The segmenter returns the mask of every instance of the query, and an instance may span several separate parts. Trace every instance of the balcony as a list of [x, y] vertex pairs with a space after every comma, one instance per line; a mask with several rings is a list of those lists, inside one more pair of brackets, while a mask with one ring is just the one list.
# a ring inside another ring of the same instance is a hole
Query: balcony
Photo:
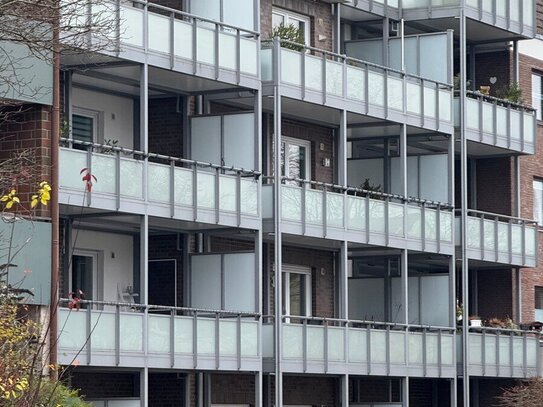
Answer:
[[[329, 239], [346, 240], [358, 243], [446, 254], [453, 254], [454, 250], [452, 237], [453, 227], [453, 216], [451, 207], [442, 203], [412, 199], [407, 199], [397, 195], [390, 195], [353, 188], [302, 180], [287, 180], [287, 182], [303, 183], [320, 189], [312, 189], [297, 185], [281, 185], [281, 228], [283, 233]], [[273, 187], [266, 184], [263, 188], [263, 201], [267, 205], [263, 211], [264, 222], [273, 218]]]
[[381, 16], [391, 18], [397, 20], [400, 18], [399, 5], [399, 0], [360, 0], [356, 1], [352, 0], [343, 0], [341, 3], [341, 15], [344, 15], [345, 11], [348, 13], [352, 8], [359, 10], [363, 12], [367, 12]]
[[[487, 327], [483, 328], [470, 328], [469, 339], [469, 358], [470, 374], [475, 376], [527, 378], [541, 375], [540, 353], [540, 334], [532, 331], [506, 330]], [[462, 355], [460, 344], [461, 336], [457, 335], [459, 349], [457, 356], [460, 364]]]
[[108, 366], [164, 368], [255, 371], [261, 369], [260, 346], [260, 322], [258, 314], [174, 307], [146, 306], [137, 304], [91, 301], [81, 301], [82, 310], [58, 308], [59, 328], [59, 364], [72, 365], [76, 359], [81, 365], [98, 366]]
[[[535, 11], [535, 0], [466, 0], [464, 9], [466, 17], [505, 30], [528, 37], [532, 37], [536, 34]], [[458, 17], [461, 0], [404, 0], [402, 4], [404, 17], [409, 20], [435, 18]]]
[[[468, 140], [526, 154], [535, 154], [535, 149], [537, 128], [535, 110], [528, 107], [492, 97], [483, 95], [477, 92], [468, 92], [466, 100], [466, 136]], [[459, 98], [455, 98], [455, 125], [459, 126], [460, 122]]]
[[[280, 84], [281, 95], [294, 99], [319, 104], [338, 109], [345, 109], [351, 112], [411, 125], [431, 130], [449, 133], [453, 132], [452, 97], [452, 86], [447, 84], [404, 73], [390, 68], [310, 47], [305, 47], [298, 44], [279, 40], [273, 43], [267, 42], [261, 53], [262, 69], [262, 79], [268, 86], [266, 93], [272, 94], [271, 87], [275, 83]], [[281, 44], [306, 48], [298, 51], [281, 47]]]
[[[64, 139], [63, 143], [71, 143], [89, 150], [85, 151], [64, 147], [60, 147], [60, 187], [59, 196], [61, 204], [84, 206], [110, 211], [118, 211], [191, 221], [254, 229], [260, 228], [259, 191], [259, 172], [232, 167], [226, 167], [190, 160], [95, 144]], [[88, 191], [80, 173], [85, 168], [96, 178], [90, 191]], [[149, 162], [150, 158], [159, 162]]]
[[[537, 266], [538, 234], [536, 221], [527, 220], [473, 210], [468, 210], [467, 223], [467, 255], [469, 259], [526, 267], [533, 267]], [[456, 218], [456, 244], [460, 246], [460, 218]]]
[[153, 66], [222, 82], [254, 88], [259, 88], [260, 84], [259, 78], [258, 33], [253, 31], [215, 21], [170, 8], [138, 0], [127, 2], [93, 5], [90, 13], [105, 18], [110, 18], [116, 22], [119, 35], [116, 56], [141, 63], [148, 63]]
[[[306, 318], [295, 317], [301, 323], [283, 323], [283, 350], [282, 367], [285, 372], [294, 373], [317, 373], [389, 376], [454, 377], [456, 373], [454, 358], [455, 328], [411, 326], [363, 321], [349, 321], [332, 319]], [[273, 358], [273, 342], [269, 339], [273, 333], [273, 325], [263, 325], [264, 341], [263, 358]]]

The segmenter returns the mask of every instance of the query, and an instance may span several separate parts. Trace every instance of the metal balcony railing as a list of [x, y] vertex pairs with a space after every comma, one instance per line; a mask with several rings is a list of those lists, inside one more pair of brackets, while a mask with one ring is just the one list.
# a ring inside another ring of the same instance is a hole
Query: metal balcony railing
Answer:
[[[452, 237], [453, 227], [453, 215], [451, 206], [443, 203], [371, 191], [350, 187], [300, 179], [281, 177], [286, 184], [281, 186], [281, 216], [283, 232], [331, 239], [348, 240], [355, 242], [412, 249], [451, 254], [454, 249]], [[267, 205], [263, 210], [263, 218], [273, 218], [273, 185], [263, 185], [263, 201]]]
[[[466, 135], [468, 140], [479, 142], [524, 153], [535, 154], [536, 136], [537, 129], [535, 109], [530, 107], [489, 96], [476, 92], [468, 91], [466, 101]], [[459, 99], [455, 97], [455, 124], [459, 126]]]
[[[538, 249], [538, 230], [536, 221], [468, 209], [467, 224], [467, 256], [471, 259], [522, 266], [533, 267], [537, 265]], [[456, 236], [456, 244], [460, 246], [460, 218], [456, 218], [457, 231]]]
[[[363, 375], [408, 375], [430, 377], [454, 377], [456, 370], [454, 358], [455, 334], [456, 328], [412, 325], [371, 321], [363, 321], [327, 318], [282, 316], [283, 346], [282, 364], [284, 371], [295, 373], [329, 373], [342, 374], [347, 373]], [[274, 342], [263, 338], [264, 344], [263, 357], [273, 357], [273, 349], [268, 349]], [[264, 323], [263, 328], [264, 335], [273, 335], [273, 325]], [[273, 319], [275, 317], [264, 317], [264, 321]]]
[[[84, 308], [79, 309], [57, 308], [59, 322], [58, 343], [60, 363], [70, 365], [77, 359], [82, 365], [121, 366], [168, 368], [247, 370], [257, 370], [261, 367], [260, 334], [260, 315], [256, 313], [177, 307], [172, 307], [100, 301], [88, 301], [82, 300], [79, 305]], [[70, 303], [70, 299], [62, 299], [61, 304]]]
[[[63, 138], [62, 142], [66, 145], [72, 144], [87, 150], [60, 147], [60, 199], [63, 204], [82, 205], [115, 211], [122, 210], [134, 213], [144, 213], [146, 207], [150, 215], [221, 224], [228, 224], [241, 227], [246, 226], [254, 227], [259, 225], [260, 215], [258, 200], [260, 185], [258, 171], [234, 167], [229, 167], [180, 158], [115, 147]], [[85, 189], [86, 185], [80, 173], [82, 169], [96, 177], [90, 192]]]
[[[407, 120], [408, 124], [448, 132], [452, 129], [453, 119], [452, 108], [453, 98], [452, 85], [409, 74], [390, 68], [338, 54], [277, 38], [272, 41], [266, 41], [261, 54], [263, 82], [272, 81], [282, 84], [281, 92], [283, 95], [312, 102], [345, 109], [362, 114], [403, 122]], [[296, 49], [288, 49], [280, 45], [288, 45]]]

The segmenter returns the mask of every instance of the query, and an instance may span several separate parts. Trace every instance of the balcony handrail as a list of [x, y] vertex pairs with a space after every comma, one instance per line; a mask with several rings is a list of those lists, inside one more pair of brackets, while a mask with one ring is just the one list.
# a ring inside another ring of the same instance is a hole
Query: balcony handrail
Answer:
[[[484, 94], [480, 92], [476, 91], [467, 90], [466, 93], [467, 97], [480, 100], [484, 100], [488, 101], [492, 103], [499, 103], [508, 106], [517, 110], [523, 110], [527, 112], [534, 113], [536, 109], [529, 105], [519, 103], [510, 101], [506, 99], [502, 99], [494, 96]], [[455, 91], [455, 95], [460, 93], [457, 91]]]
[[[329, 322], [342, 324], [347, 327], [354, 324], [372, 326], [381, 326], [393, 328], [400, 328], [407, 331], [412, 330], [439, 331], [447, 331], [452, 332], [456, 331], [456, 327], [452, 327], [433, 325], [424, 325], [377, 321], [373, 320], [363, 320], [339, 318], [321, 317], [308, 316], [286, 315], [282, 315], [280, 319], [284, 322], [288, 319], [295, 319], [307, 321], [316, 321], [324, 323], [322, 324]], [[268, 314], [270, 315], [262, 315], [263, 320], [268, 319], [275, 319], [275, 315]]]
[[61, 137], [59, 142], [64, 143], [75, 144], [89, 147], [92, 149], [101, 149], [114, 152], [122, 153], [128, 155], [133, 155], [140, 156], [144, 158], [153, 158], [186, 164], [196, 167], [211, 168], [218, 170], [232, 171], [249, 176], [254, 176], [255, 178], [259, 178], [262, 172], [233, 166], [224, 166], [211, 163], [176, 157], [154, 153], [146, 153], [142, 151], [109, 145], [83, 141], [70, 138]]
[[[467, 209], [468, 216], [470, 214], [480, 215], [476, 217], [482, 217], [486, 219], [490, 218], [490, 220], [502, 219], [508, 222], [512, 221], [523, 224], [530, 225], [536, 225], [539, 223], [535, 220], [512, 216], [477, 210]], [[461, 212], [461, 209], [454, 209], [457, 214]]]
[[331, 57], [338, 58], [348, 63], [349, 61], [389, 72], [392, 72], [407, 78], [413, 78], [420, 81], [434, 83], [445, 87], [452, 91], [454, 85], [421, 76], [404, 72], [400, 70], [371, 62], [362, 60], [342, 54], [317, 48], [277, 37], [273, 39], [262, 40], [260, 44], [264, 45], [273, 44], [273, 40], [277, 40], [280, 46], [283, 43], [299, 47], [311, 51], [320, 53]]
[[[490, 327], [484, 327], [486, 326], [478, 327], [472, 327], [468, 327], [468, 332], [478, 333], [487, 332], [493, 334], [503, 333], [520, 335], [524, 336], [531, 335], [538, 337], [542, 336], [542, 332], [533, 330], [516, 329], [512, 328]], [[462, 329], [460, 326], [458, 329]]]
[[[243, 311], [227, 310], [221, 310], [201, 308], [189, 307], [163, 306], [164, 305], [150, 305], [135, 303], [131, 303], [111, 301], [85, 300], [82, 299], [77, 301], [78, 304], [85, 305], [109, 306], [133, 308], [144, 310], [161, 310], [173, 312], [174, 311], [191, 313], [196, 314], [200, 313], [205, 314], [228, 315], [246, 317], [250, 317], [259, 319], [262, 315], [259, 313], [255, 313]], [[75, 299], [62, 298], [58, 301], [62, 304], [73, 302]]]
[[[429, 200], [413, 197], [406, 197], [402, 195], [368, 190], [356, 187], [347, 186], [318, 181], [282, 176], [280, 180], [302, 183], [314, 186], [320, 186], [324, 188], [338, 190], [342, 192], [352, 192], [367, 195], [372, 195], [383, 198], [399, 200], [406, 203], [410, 203], [412, 202], [424, 205], [428, 205], [438, 207], [441, 209], [452, 210], [455, 208], [450, 204], [437, 201]], [[263, 180], [273, 180], [276, 178], [272, 176], [264, 176]]]
[[246, 33], [250, 34], [254, 37], [258, 38], [261, 34], [259, 32], [244, 28], [239, 27], [204, 17], [196, 15], [183, 11], [144, 0], [132, 0], [132, 3], [142, 4], [147, 10], [150, 7], [162, 10], [167, 12], [176, 14], [192, 19], [198, 20], [219, 26]]

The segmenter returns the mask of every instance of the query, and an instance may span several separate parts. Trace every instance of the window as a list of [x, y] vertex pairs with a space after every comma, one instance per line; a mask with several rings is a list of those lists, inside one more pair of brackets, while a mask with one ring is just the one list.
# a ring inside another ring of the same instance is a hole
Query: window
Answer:
[[543, 322], [543, 287], [541, 286], [536, 286], [535, 288], [534, 286], [535, 292], [535, 314], [534, 318], [536, 321]]
[[[307, 180], [311, 179], [310, 164], [310, 149], [311, 143], [307, 141], [285, 137], [282, 138], [281, 159], [281, 171], [283, 176], [290, 178], [307, 179]], [[295, 183], [293, 180], [286, 183]]]
[[543, 98], [543, 80], [542, 82], [543, 75], [538, 74], [536, 73], [532, 73], [532, 105], [536, 110], [536, 116], [538, 120], [543, 120], [543, 108], [542, 110], [543, 104], [542, 102]]
[[311, 268], [307, 267], [288, 265], [283, 265], [283, 315], [302, 316], [311, 316], [311, 309], [312, 305], [311, 298]]
[[[87, 109], [77, 108], [73, 108], [71, 128], [71, 138], [75, 140], [86, 142], [100, 143], [102, 139], [101, 134], [102, 113]], [[75, 143], [73, 148], [86, 150], [86, 147]]]
[[533, 179], [533, 192], [534, 196], [533, 203], [533, 218], [537, 221], [540, 226], [543, 226], [543, 180], [539, 179]]
[[274, 28], [282, 24], [286, 26], [292, 25], [301, 30], [303, 34], [305, 41], [305, 45], [310, 45], [310, 34], [311, 30], [309, 17], [294, 13], [281, 9], [273, 8], [272, 15], [272, 27]]
[[98, 274], [98, 265], [99, 261], [97, 252], [80, 250], [76, 250], [72, 257], [70, 280], [70, 291], [76, 293], [78, 296], [79, 291], [83, 292], [83, 299], [88, 300], [101, 300], [100, 280]]

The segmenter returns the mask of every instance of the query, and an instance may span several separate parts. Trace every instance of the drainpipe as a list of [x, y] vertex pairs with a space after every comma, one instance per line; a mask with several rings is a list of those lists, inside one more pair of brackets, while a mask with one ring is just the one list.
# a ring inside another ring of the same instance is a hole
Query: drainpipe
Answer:
[[[56, 365], [58, 361], [57, 352], [57, 338], [58, 322], [57, 317], [59, 280], [58, 276], [59, 268], [59, 201], [58, 197], [59, 193], [59, 141], [60, 119], [60, 57], [59, 34], [59, 15], [56, 15], [53, 30], [53, 92], [52, 97], [53, 101], [51, 121], [51, 186], [52, 190], [51, 199], [51, 220], [52, 234], [51, 257], [51, 292], [50, 305], [49, 338], [50, 345], [49, 356], [49, 361], [51, 365]], [[58, 379], [57, 369], [50, 369], [50, 377], [54, 380]], [[60, 3], [56, 1], [57, 10], [60, 10]]]

